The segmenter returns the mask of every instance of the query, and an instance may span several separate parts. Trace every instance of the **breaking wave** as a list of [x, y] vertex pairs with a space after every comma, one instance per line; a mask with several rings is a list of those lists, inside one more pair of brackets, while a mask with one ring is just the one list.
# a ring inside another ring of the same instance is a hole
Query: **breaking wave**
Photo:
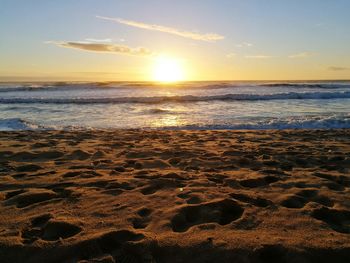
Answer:
[[292, 100], [321, 99], [337, 99], [350, 98], [350, 91], [344, 91], [342, 92], [306, 92], [300, 93], [294, 92], [270, 94], [227, 94], [223, 95], [201, 96], [188, 95], [182, 96], [166, 96], [144, 97], [136, 97], [96, 98], [22, 98], [0, 98], [0, 103], [7, 104], [16, 104], [14, 103], [25, 104], [39, 103], [42, 104], [107, 104], [130, 103], [139, 103], [152, 104], [172, 102], [175, 103], [218, 101], [255, 101], [278, 100]]
[[329, 117], [309, 118], [296, 118], [264, 120], [243, 124], [228, 124], [216, 125], [218, 124], [210, 125], [190, 125], [179, 127], [164, 127], [164, 129], [172, 129], [179, 130], [183, 129], [194, 130], [207, 130], [205, 129], [214, 130], [276, 130], [299, 129], [350, 129], [350, 115], [347, 116], [333, 116]]
[[[281, 118], [266, 118], [245, 122], [244, 124], [240, 123], [214, 124], [198, 124], [179, 126], [151, 127], [139, 126], [141, 127], [133, 127], [133, 129], [154, 129], [187, 130], [207, 130], [205, 129], [214, 130], [262, 130], [273, 129], [277, 130], [294, 129], [350, 129], [350, 114], [345, 115], [323, 116], [296, 117]], [[121, 129], [129, 129], [132, 127], [121, 127], [112, 125], [109, 123], [105, 126], [95, 126], [97, 127], [75, 125], [65, 126], [59, 126], [55, 125], [45, 126], [37, 124], [18, 118], [12, 118], [8, 119], [0, 119], [0, 131], [40, 130], [83, 130], [106, 129], [112, 129], [116, 128]]]
[[0, 119], [0, 131], [6, 131], [25, 130], [35, 130], [40, 129], [40, 126], [34, 124], [28, 121], [18, 118], [10, 118], [8, 119]]
[[[82, 83], [58, 82], [56, 83], [26, 84], [21, 84], [17, 85], [11, 84], [0, 84], [0, 93], [11, 92], [17, 92], [48, 91], [81, 90], [98, 89], [98, 90], [105, 89], [123, 89], [146, 88], [164, 87], [162, 84], [149, 82], [100, 82]], [[228, 82], [187, 82], [170, 84], [166, 87], [173, 88], [207, 89], [241, 88], [244, 87], [260, 87], [283, 88], [292, 88], [323, 89], [346, 89], [350, 88], [350, 83], [346, 82], [339, 83], [335, 82], [329, 83], [295, 83], [291, 82], [281, 83], [272, 82], [270, 83], [234, 82], [226, 81]]]

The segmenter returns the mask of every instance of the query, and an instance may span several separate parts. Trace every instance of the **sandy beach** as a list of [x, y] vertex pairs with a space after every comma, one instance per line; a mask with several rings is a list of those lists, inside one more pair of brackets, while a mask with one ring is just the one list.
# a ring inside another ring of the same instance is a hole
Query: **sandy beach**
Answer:
[[36, 131], [0, 132], [0, 261], [4, 263], [27, 262], [277, 262], [350, 262], [350, 130], [247, 131], [172, 131], [115, 130], [111, 131]]

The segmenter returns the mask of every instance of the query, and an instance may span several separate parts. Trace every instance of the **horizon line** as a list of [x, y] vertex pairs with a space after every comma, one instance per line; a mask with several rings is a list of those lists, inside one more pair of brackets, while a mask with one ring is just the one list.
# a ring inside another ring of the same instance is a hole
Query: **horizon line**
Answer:
[[350, 81], [350, 79], [265, 79], [267, 80], [261, 79], [254, 79], [250, 80], [246, 79], [238, 80], [228, 79], [206, 80], [189, 80], [170, 82], [169, 83], [155, 81], [153, 80], [95, 80], [97, 81], [89, 80], [8, 80], [10, 81], [2, 80], [0, 78], [0, 83], [13, 83], [44, 82], [53, 82], [57, 83], [72, 82], [99, 83], [124, 82], [128, 82], [141, 83], [139, 82], [148, 83], [159, 83], [167, 85], [168, 84], [170, 85], [173, 84], [191, 82], [264, 82], [292, 82], [292, 81], [296, 82], [307, 81], [305, 82], [328, 81], [335, 81], [333, 82], [342, 81]]

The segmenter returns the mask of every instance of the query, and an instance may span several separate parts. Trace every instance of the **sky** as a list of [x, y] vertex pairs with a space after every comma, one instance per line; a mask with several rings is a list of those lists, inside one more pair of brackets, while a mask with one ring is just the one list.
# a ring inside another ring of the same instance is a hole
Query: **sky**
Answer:
[[331, 79], [350, 79], [350, 0], [154, 0], [0, 0], [0, 81], [152, 81], [152, 71], [158, 57], [165, 56], [180, 61], [186, 80], [308, 80]]

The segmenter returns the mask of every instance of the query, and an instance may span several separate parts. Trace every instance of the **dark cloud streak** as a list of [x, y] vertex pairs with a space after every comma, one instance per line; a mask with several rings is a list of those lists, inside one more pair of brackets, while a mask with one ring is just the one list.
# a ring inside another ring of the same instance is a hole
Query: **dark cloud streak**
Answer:
[[350, 70], [350, 68], [348, 67], [342, 67], [332, 66], [328, 68], [329, 70], [334, 71], [345, 71]]
[[123, 45], [109, 44], [100, 43], [78, 42], [47, 42], [55, 44], [60, 47], [76, 49], [92, 52], [111, 53], [128, 55], [137, 56], [150, 56], [154, 54], [148, 49], [143, 47], [135, 48], [131, 48], [127, 46]]

